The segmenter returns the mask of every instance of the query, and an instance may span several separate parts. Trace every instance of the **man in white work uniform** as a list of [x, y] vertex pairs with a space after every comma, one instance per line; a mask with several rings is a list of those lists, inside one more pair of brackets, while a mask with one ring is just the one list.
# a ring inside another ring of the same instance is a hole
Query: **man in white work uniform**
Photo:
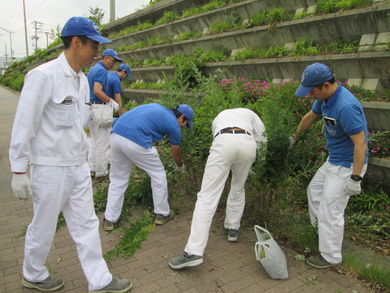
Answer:
[[[111, 275], [102, 256], [99, 232], [99, 222], [94, 211], [90, 170], [86, 159], [88, 148], [87, 138], [83, 128], [83, 112], [89, 100], [89, 90], [87, 78], [80, 69], [85, 66], [89, 66], [98, 54], [98, 44], [111, 42], [99, 34], [95, 25], [91, 20], [81, 17], [71, 17], [64, 26], [61, 35], [65, 48], [58, 58], [39, 66], [28, 73], [25, 79], [14, 121], [10, 146], [9, 155], [13, 175], [12, 188], [16, 196], [21, 199], [31, 198], [33, 202], [33, 218], [26, 232], [24, 256], [22, 286], [40, 291], [56, 291], [63, 287], [64, 281], [52, 275], [45, 265], [46, 261], [56, 230], [58, 215], [62, 212], [71, 236], [75, 242], [81, 266], [88, 283], [89, 292], [127, 292], [133, 284], [128, 280], [117, 280]], [[31, 163], [30, 177], [26, 174]]]
[[184, 250], [184, 254], [171, 259], [168, 265], [173, 269], [179, 269], [196, 266], [203, 263], [203, 255], [207, 244], [211, 223], [226, 181], [231, 170], [232, 174], [231, 186], [227, 201], [226, 214], [224, 226], [228, 231], [228, 241], [237, 241], [239, 228], [245, 205], [245, 191], [244, 186], [250, 169], [256, 158], [256, 150], [262, 147], [266, 142], [264, 125], [260, 118], [251, 110], [243, 108], [238, 108], [221, 111], [213, 121], [212, 126], [212, 131], [214, 138], [204, 172], [201, 189], [199, 192], [193, 215], [190, 235], [186, 246]]

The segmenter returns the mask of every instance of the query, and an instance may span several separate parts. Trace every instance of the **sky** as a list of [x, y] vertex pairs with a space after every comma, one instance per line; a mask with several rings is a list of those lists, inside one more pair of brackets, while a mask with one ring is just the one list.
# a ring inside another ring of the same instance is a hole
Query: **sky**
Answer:
[[[48, 34], [44, 32], [50, 32], [52, 27], [54, 30], [58, 25], [62, 28], [66, 21], [73, 16], [89, 16], [89, 8], [101, 8], [105, 13], [102, 23], [108, 23], [110, 14], [110, 0], [25, 0], [28, 44], [29, 55], [33, 54], [35, 41], [31, 38], [35, 34], [33, 21], [41, 22], [38, 32], [39, 38], [37, 42], [38, 48], [46, 48]], [[6, 52], [10, 57], [10, 34], [2, 29], [11, 31], [13, 55], [16, 57], [22, 57], [26, 56], [23, 9], [23, 0], [0, 0], [0, 56], [5, 56]], [[145, 7], [149, 2], [149, 0], [115, 0], [116, 5], [115, 14], [116, 18], [120, 18]]]

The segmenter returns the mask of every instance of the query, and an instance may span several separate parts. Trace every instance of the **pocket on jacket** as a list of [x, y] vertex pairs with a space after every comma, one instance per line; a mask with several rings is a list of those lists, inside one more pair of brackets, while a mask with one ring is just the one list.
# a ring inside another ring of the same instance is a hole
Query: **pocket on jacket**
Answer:
[[67, 97], [53, 99], [53, 108], [56, 121], [56, 126], [59, 128], [69, 128], [73, 126], [74, 125], [75, 115], [75, 100], [74, 98], [70, 96], [65, 96]]

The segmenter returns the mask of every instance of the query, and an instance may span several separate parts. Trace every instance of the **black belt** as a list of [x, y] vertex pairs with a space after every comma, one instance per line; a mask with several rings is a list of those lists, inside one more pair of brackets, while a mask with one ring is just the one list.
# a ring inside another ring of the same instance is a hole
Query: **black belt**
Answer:
[[220, 134], [226, 133], [235, 134], [243, 134], [252, 135], [249, 132], [243, 129], [236, 129], [236, 130], [234, 129], [238, 127], [233, 127], [231, 128], [225, 128], [217, 132], [217, 133], [214, 137], [214, 138], [218, 136]]

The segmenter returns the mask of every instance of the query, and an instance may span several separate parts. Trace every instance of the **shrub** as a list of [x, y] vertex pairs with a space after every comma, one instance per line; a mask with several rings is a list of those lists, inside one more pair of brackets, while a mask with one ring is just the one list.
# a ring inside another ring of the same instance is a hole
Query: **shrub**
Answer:
[[374, 131], [369, 133], [368, 142], [368, 144], [370, 156], [375, 157], [383, 158], [384, 157], [390, 157], [390, 131]]

